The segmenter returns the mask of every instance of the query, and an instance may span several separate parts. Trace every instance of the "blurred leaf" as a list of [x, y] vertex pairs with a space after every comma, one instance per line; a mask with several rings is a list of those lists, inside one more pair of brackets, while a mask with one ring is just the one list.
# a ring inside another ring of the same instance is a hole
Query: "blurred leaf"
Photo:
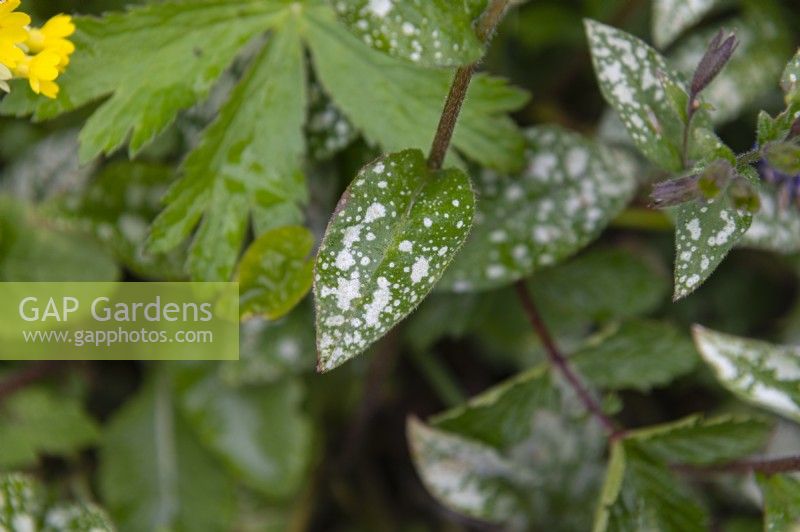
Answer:
[[751, 213], [736, 208], [728, 193], [722, 193], [715, 199], [707, 202], [691, 201], [677, 207], [677, 215], [675, 241], [676, 248], [674, 300], [683, 298], [695, 291], [714, 271], [729, 252], [743, 236], [750, 226], [753, 217]]
[[196, 224], [200, 223], [192, 242], [187, 267], [193, 279], [207, 281], [227, 280], [231, 275], [244, 238], [250, 211], [256, 211], [261, 219], [268, 217], [273, 226], [297, 223], [303, 218], [299, 209], [307, 194], [299, 166], [304, 147], [302, 128], [306, 104], [303, 55], [298, 26], [287, 22], [273, 36], [240, 84], [236, 87], [215, 121], [203, 134], [199, 146], [188, 155], [183, 165], [184, 176], [169, 192], [166, 199], [167, 207], [154, 223], [149, 246], [153, 251], [168, 251], [187, 237]]
[[41, 532], [112, 532], [116, 529], [107, 515], [101, 508], [91, 504], [59, 504], [48, 509], [44, 517]]
[[30, 478], [17, 473], [0, 475], [0, 528], [10, 531], [23, 530], [35, 530], [39, 513], [43, 510], [39, 492], [40, 487]]
[[609, 389], [623, 389], [630, 388], [645, 392], [653, 388], [666, 385], [676, 378], [690, 372], [696, 365], [698, 358], [690, 339], [669, 324], [661, 322], [635, 320], [624, 323], [610, 333], [602, 334], [590, 339], [581, 349], [572, 356], [572, 362], [582, 375], [599, 387]]
[[220, 376], [225, 383], [232, 386], [253, 385], [278, 382], [290, 376], [314, 370], [316, 359], [316, 348], [312, 332], [314, 324], [313, 312], [310, 304], [304, 302], [279, 321], [271, 321], [260, 318], [252, 318], [243, 321], [240, 326], [240, 355], [238, 361], [224, 362], [220, 364]]
[[231, 387], [222, 382], [216, 374], [201, 369], [181, 384], [180, 404], [187, 419], [197, 431], [202, 441], [210, 448], [250, 487], [271, 498], [288, 498], [296, 494], [308, 466], [311, 453], [311, 425], [299, 408], [303, 389], [296, 380], [284, 379], [278, 383], [253, 387]]
[[800, 348], [793, 346], [779, 346], [760, 341], [737, 337], [716, 332], [697, 325], [693, 329], [696, 346], [699, 352], [715, 372], [718, 380], [729, 390], [744, 400], [800, 422]]
[[28, 387], [5, 399], [0, 406], [0, 440], [2, 444], [0, 451], [0, 468], [5, 469], [28, 467], [35, 465], [40, 455], [65, 455], [74, 453], [96, 442], [100, 434], [98, 426], [84, 411], [80, 403], [74, 399], [55, 395], [43, 388], [37, 387]]
[[423, 300], [462, 245], [472, 224], [474, 197], [468, 177], [460, 170], [429, 171], [422, 153], [416, 149], [382, 157], [362, 169], [340, 200], [319, 250], [315, 278], [316, 320], [320, 370], [326, 371], [334, 368], [360, 353], [408, 314]]
[[438, 415], [430, 420], [431, 426], [480, 441], [499, 449], [506, 448], [526, 438], [532, 428], [531, 422], [535, 411], [551, 404], [554, 400], [548, 365], [540, 365], [500, 384], [473, 398], [468, 403]]
[[760, 208], [758, 212], [754, 214], [751, 225], [738, 245], [785, 254], [800, 252], [800, 212], [792, 206], [782, 207], [778, 189], [772, 187], [765, 186], [761, 188], [759, 196]]
[[[452, 73], [448, 71], [425, 69], [371, 50], [335, 22], [333, 13], [321, 10], [309, 13], [308, 22], [310, 26], [307, 36], [319, 80], [334, 102], [369, 141], [382, 147], [386, 153], [414, 147], [426, 150], [430, 147], [452, 78]], [[524, 145], [523, 136], [505, 113], [518, 109], [527, 101], [527, 95], [523, 91], [509, 87], [504, 81], [480, 75], [474, 79], [453, 138], [453, 146], [469, 158], [485, 166], [501, 170], [518, 171], [522, 164]]]
[[605, 100], [618, 112], [635, 145], [653, 162], [668, 171], [679, 171], [682, 167], [681, 153], [683, 126], [678, 116], [670, 106], [659, 77], [671, 77], [673, 84], [680, 84], [667, 66], [664, 59], [659, 53], [637, 38], [622, 31], [591, 20], [586, 20], [586, 28], [598, 81]]
[[66, 72], [59, 80], [61, 90], [57, 100], [38, 98], [28, 90], [16, 90], [0, 104], [0, 112], [19, 116], [33, 112], [37, 119], [50, 118], [106, 96], [110, 96], [89, 119], [81, 133], [81, 160], [86, 161], [100, 154], [113, 152], [130, 138], [130, 154], [135, 155], [172, 122], [178, 112], [193, 105], [207, 95], [212, 85], [248, 40], [273, 25], [286, 7], [284, 2], [272, 0], [234, 0], [223, 2], [204, 0], [174, 0], [132, 8], [128, 11], [110, 13], [100, 18], [81, 18], [77, 20], [78, 30], [73, 39], [77, 49]]
[[150, 223], [160, 211], [161, 199], [173, 177], [172, 169], [164, 166], [133, 162], [114, 162], [105, 167], [94, 179], [74, 205], [71, 198], [67, 198], [65, 209], [78, 219], [87, 222], [98, 240], [111, 250], [125, 266], [143, 277], [154, 279], [182, 279], [185, 250], [180, 248], [169, 254], [153, 254], [144, 249]]
[[117, 279], [119, 272], [116, 264], [108, 252], [89, 236], [77, 231], [68, 224], [63, 223], [8, 197], [0, 196], [0, 281], [30, 282], [49, 281], [112, 281]]
[[240, 311], [243, 316], [260, 315], [273, 320], [278, 319], [292, 310], [311, 289], [314, 265], [314, 260], [309, 258], [314, 246], [314, 235], [304, 227], [288, 226], [269, 231], [261, 235], [246, 251], [239, 265], [238, 280], [240, 284]]
[[314, 159], [322, 161], [329, 159], [351, 144], [358, 137], [358, 133], [344, 114], [337, 108], [318, 83], [312, 83], [309, 88], [309, 106], [306, 127], [306, 139], [309, 153]]
[[653, 0], [652, 31], [654, 42], [658, 48], [665, 48], [669, 45], [686, 30], [697, 24], [713, 9], [724, 2], [724, 0]]
[[649, 453], [667, 463], [676, 464], [706, 465], [723, 463], [744, 457], [763, 448], [771, 433], [771, 425], [763, 420], [749, 418], [720, 417], [705, 419], [698, 414], [678, 421], [636, 430], [628, 434], [625, 438], [642, 443]]
[[634, 193], [635, 181], [632, 166], [619, 152], [613, 152], [581, 137], [556, 127], [541, 127], [528, 130], [527, 170], [521, 176], [512, 178], [485, 171], [480, 174], [476, 191], [480, 199], [473, 229], [465, 246], [441, 283], [446, 288], [461, 292], [493, 288], [506, 285], [525, 277], [544, 266], [558, 263], [595, 239], [606, 225], [625, 205]]
[[530, 474], [505, 459], [492, 448], [480, 443], [429, 427], [414, 418], [410, 418], [407, 427], [407, 434], [414, 463], [426, 487], [436, 499], [446, 506], [464, 515], [497, 523], [506, 523], [513, 520], [515, 516], [524, 515], [524, 507], [521, 498], [522, 493], [532, 488]]
[[140, 392], [117, 412], [106, 429], [100, 453], [99, 485], [100, 491], [121, 531], [172, 530], [179, 532], [227, 531], [234, 509], [234, 485], [214, 456], [202, 447], [175, 404], [170, 377], [162, 366]]
[[800, 481], [796, 477], [785, 474], [780, 474], [768, 476], [759, 473], [756, 477], [764, 498], [765, 516], [764, 531], [789, 531], [796, 530], [800, 524]]
[[390, 0], [337, 0], [332, 2], [338, 14], [356, 35], [369, 45], [392, 56], [400, 57], [425, 66], [456, 66], [472, 63], [482, 56], [482, 46], [472, 28], [472, 17], [465, 2], [454, 2], [450, 0], [412, 0], [397, 2]]
[[723, 22], [694, 33], [670, 55], [670, 62], [678, 71], [690, 75], [695, 69], [713, 37], [722, 29], [733, 29], [740, 44], [729, 62], [712, 83], [703, 92], [704, 101], [711, 105], [710, 117], [716, 123], [723, 123], [737, 117], [743, 109], [752, 104], [765, 94], [775, 90], [776, 83], [785, 65], [786, 58], [791, 52], [791, 38], [784, 21], [783, 9], [772, 1], [758, 0], [746, 0], [743, 15]]

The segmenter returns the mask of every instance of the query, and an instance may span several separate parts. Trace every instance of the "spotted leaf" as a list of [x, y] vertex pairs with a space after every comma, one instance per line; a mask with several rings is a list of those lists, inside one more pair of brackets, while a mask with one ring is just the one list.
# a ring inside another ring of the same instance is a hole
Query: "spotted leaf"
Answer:
[[655, 44], [660, 48], [664, 48], [669, 45], [686, 30], [698, 23], [712, 10], [718, 5], [722, 3], [722, 0], [654, 0], [652, 11], [652, 33]]
[[695, 325], [693, 332], [698, 351], [715, 372], [718, 380], [729, 390], [746, 401], [800, 422], [800, 348], [793, 346], [782, 346], [720, 333]]
[[330, 370], [363, 351], [415, 308], [426, 296], [464, 242], [471, 226], [474, 209], [474, 197], [468, 177], [460, 170], [428, 171], [423, 153], [415, 149], [381, 157], [363, 169], [342, 197], [325, 234], [317, 259], [314, 288], [317, 311], [317, 339], [320, 371]]
[[800, 104], [800, 51], [798, 51], [790, 62], [787, 64], [782, 77], [781, 85], [786, 95], [787, 103], [792, 103]]
[[474, 227], [467, 244], [444, 279], [442, 286], [457, 291], [483, 290], [502, 286], [528, 276], [540, 268], [563, 260], [591, 242], [631, 198], [635, 185], [632, 167], [628, 159], [580, 136], [555, 127], [539, 127], [527, 132], [527, 168], [520, 176], [501, 176], [489, 170], [482, 171], [477, 180], [478, 209]]
[[681, 84], [671, 72], [662, 56], [655, 50], [639, 39], [622, 31], [591, 20], [586, 20], [586, 27], [595, 69], [601, 90], [606, 100], [617, 112], [636, 146], [652, 161], [667, 170], [676, 171], [682, 168], [681, 152], [683, 125], [679, 116], [671, 107], [659, 77], [671, 78], [672, 86]]
[[472, 28], [472, 17], [465, 2], [454, 2], [450, 0], [334, 0], [333, 4], [339, 15], [356, 35], [367, 44], [392, 56], [401, 57], [426, 66], [454, 66], [473, 62], [481, 56], [482, 48]]
[[314, 245], [314, 237], [307, 229], [297, 226], [288, 226], [271, 230], [263, 234], [252, 244], [244, 255], [239, 266], [240, 300], [240, 311], [243, 316], [261, 315], [273, 320], [282, 317], [295, 307], [311, 288], [313, 269], [313, 261], [308, 259]]
[[742, 238], [752, 222], [752, 214], [735, 208], [728, 194], [722, 194], [716, 199], [708, 202], [694, 201], [688, 202], [677, 207], [675, 277], [674, 299], [678, 300], [692, 293], [707, 279], [737, 242]]
[[740, 244], [743, 246], [771, 251], [776, 253], [789, 254], [800, 251], [800, 212], [793, 207], [781, 207], [779, 193], [775, 190], [769, 190], [765, 188], [759, 193], [760, 210], [753, 215], [752, 224], [742, 239]]
[[468, 516], [493, 522], [507, 522], [512, 516], [524, 514], [525, 509], [521, 500], [521, 494], [533, 488], [531, 473], [505, 458], [492, 447], [458, 435], [432, 428], [411, 417], [407, 426], [407, 435], [411, 449], [412, 458], [426, 488], [438, 501], [455, 511]]

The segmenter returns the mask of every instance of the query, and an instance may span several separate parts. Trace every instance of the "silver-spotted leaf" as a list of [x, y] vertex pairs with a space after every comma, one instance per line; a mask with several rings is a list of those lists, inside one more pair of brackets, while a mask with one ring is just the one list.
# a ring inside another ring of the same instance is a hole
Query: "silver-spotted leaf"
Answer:
[[268, 231], [260, 236], [248, 249], [240, 261], [238, 279], [240, 286], [240, 311], [243, 316], [260, 315], [273, 320], [282, 317], [294, 308], [311, 288], [313, 273], [313, 260], [309, 259], [314, 243], [314, 237], [307, 228], [296, 226], [287, 226]]
[[652, 10], [652, 33], [655, 44], [660, 48], [665, 48], [685, 31], [699, 22], [712, 10], [724, 0], [654, 0]]
[[677, 207], [676, 236], [675, 283], [673, 299], [678, 300], [692, 293], [706, 280], [750, 227], [753, 217], [751, 213], [737, 209], [727, 194], [720, 194], [716, 199], [708, 202], [691, 201]]
[[669, 171], [679, 171], [682, 166], [681, 152], [683, 125], [679, 116], [672, 108], [659, 77], [670, 77], [673, 85], [681, 85], [659, 53], [641, 40], [623, 31], [591, 20], [586, 20], [586, 28], [594, 65], [601, 90], [606, 100], [617, 112], [638, 149], [656, 164]]
[[367, 44], [380, 51], [427, 66], [455, 66], [473, 62], [481, 58], [482, 47], [472, 27], [472, 17], [466, 2], [447, 0], [335, 0], [331, 2], [339, 15], [347, 24], [349, 28]]
[[363, 351], [415, 308], [426, 296], [464, 242], [471, 227], [475, 200], [468, 177], [460, 170], [429, 171], [423, 154], [418, 149], [383, 156], [361, 170], [342, 197], [328, 227], [317, 257], [314, 287], [316, 302], [317, 339], [320, 370], [330, 370]]
[[560, 262], [591, 242], [628, 202], [635, 188], [633, 165], [627, 157], [558, 127], [538, 127], [527, 131], [527, 168], [521, 175], [512, 177], [500, 175], [488, 170], [481, 172], [477, 179], [476, 192], [479, 199], [474, 228], [465, 247], [446, 275], [441, 287], [461, 292], [496, 288], [528, 276], [542, 267]]
[[746, 401], [800, 422], [800, 347], [776, 345], [761, 341], [738, 337], [713, 331], [700, 326], [695, 326], [693, 331], [696, 345], [701, 355], [716, 373], [717, 378], [723, 386]]
[[740, 242], [741, 246], [771, 251], [777, 253], [788, 254], [800, 251], [800, 212], [792, 206], [781, 207], [779, 195], [777, 190], [764, 187], [759, 193], [760, 210], [753, 215], [752, 223]]
[[432, 428], [411, 417], [407, 426], [407, 435], [415, 467], [428, 491], [441, 503], [452, 510], [471, 517], [499, 523], [507, 522], [524, 513], [520, 495], [533, 488], [531, 473], [498, 453], [494, 448], [459, 435]]

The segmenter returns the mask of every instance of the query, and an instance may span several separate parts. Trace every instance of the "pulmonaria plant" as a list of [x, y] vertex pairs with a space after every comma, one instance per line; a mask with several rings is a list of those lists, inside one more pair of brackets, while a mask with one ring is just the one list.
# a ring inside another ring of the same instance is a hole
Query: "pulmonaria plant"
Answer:
[[10, 92], [9, 80], [18, 78], [27, 80], [32, 92], [51, 98], [56, 98], [60, 89], [55, 80], [65, 71], [75, 47], [68, 38], [75, 32], [75, 27], [69, 15], [58, 15], [50, 19], [40, 28], [30, 27], [31, 17], [25, 13], [16, 10], [20, 5], [20, 0], [4, 0], [0, 5], [0, 91]]

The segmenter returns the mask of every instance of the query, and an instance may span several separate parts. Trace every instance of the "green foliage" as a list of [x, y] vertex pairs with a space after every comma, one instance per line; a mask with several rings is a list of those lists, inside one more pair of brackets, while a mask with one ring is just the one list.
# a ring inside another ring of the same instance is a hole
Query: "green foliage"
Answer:
[[100, 434], [99, 427], [82, 409], [78, 401], [59, 397], [43, 388], [30, 388], [20, 392], [4, 402], [0, 417], [0, 439], [3, 443], [0, 455], [0, 468], [5, 470], [33, 466], [41, 455], [66, 455], [75, 454], [82, 449], [96, 443]]
[[238, 277], [240, 285], [240, 312], [245, 316], [260, 315], [273, 320], [281, 317], [295, 307], [311, 288], [312, 283], [314, 263], [308, 258], [314, 245], [314, 237], [306, 228], [294, 226], [288, 226], [269, 231], [260, 236], [248, 249], [240, 262]]
[[443, 287], [460, 292], [496, 288], [529, 276], [544, 266], [559, 263], [592, 241], [630, 199], [635, 184], [633, 165], [624, 155], [556, 127], [540, 127], [527, 131], [526, 170], [521, 176], [508, 177], [485, 170], [479, 174], [476, 193], [481, 200], [478, 205], [475, 226], [465, 247], [442, 282]]
[[339, 202], [318, 254], [314, 286], [317, 308], [317, 341], [320, 370], [333, 369], [361, 352], [412, 311], [432, 288], [467, 237], [474, 213], [474, 196], [468, 177], [460, 170], [430, 171], [421, 152], [411, 150], [385, 156], [366, 166], [354, 180]]
[[770, 476], [758, 475], [757, 479], [764, 498], [765, 514], [765, 531], [791, 530], [797, 527], [800, 522], [800, 482], [795, 477], [788, 475], [776, 475]]
[[654, 0], [653, 5], [652, 30], [655, 43], [660, 49], [668, 46], [686, 30], [701, 21], [705, 15], [721, 4], [723, 0]]

